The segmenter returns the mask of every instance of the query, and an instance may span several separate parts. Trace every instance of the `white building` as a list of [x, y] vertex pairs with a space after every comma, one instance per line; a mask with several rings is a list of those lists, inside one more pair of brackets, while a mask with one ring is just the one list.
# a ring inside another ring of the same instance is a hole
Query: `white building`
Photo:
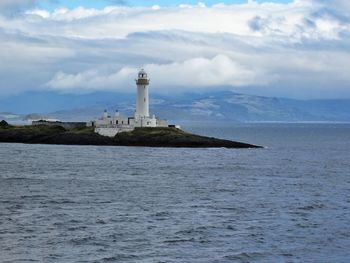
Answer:
[[90, 125], [95, 127], [95, 132], [101, 135], [105, 136], [114, 137], [118, 132], [132, 131], [136, 127], [168, 127], [168, 123], [164, 120], [158, 119], [154, 115], [150, 116], [149, 109], [149, 92], [148, 88], [150, 80], [149, 80], [146, 72], [142, 69], [138, 74], [138, 79], [136, 79], [137, 90], [136, 109], [135, 113], [133, 117], [123, 117], [117, 110], [113, 116], [109, 115], [107, 111], [105, 111], [102, 117], [90, 123]]

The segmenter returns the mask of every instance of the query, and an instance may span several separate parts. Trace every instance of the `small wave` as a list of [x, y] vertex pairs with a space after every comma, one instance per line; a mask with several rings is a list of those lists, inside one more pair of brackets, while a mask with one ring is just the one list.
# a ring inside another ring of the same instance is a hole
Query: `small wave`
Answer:
[[325, 205], [323, 204], [311, 204], [313, 205], [302, 206], [304, 207], [300, 207], [297, 209], [309, 211], [312, 210], [325, 208]]
[[15, 262], [42, 262], [39, 260], [33, 259], [29, 259], [27, 258], [25, 259], [19, 259]]
[[69, 240], [75, 245], [83, 245], [93, 240], [94, 238], [91, 236], [86, 236], [88, 237], [76, 238]]
[[[122, 262], [126, 260], [132, 260], [138, 258], [136, 255], [128, 255], [121, 254], [117, 255], [108, 257], [105, 257], [100, 260], [103, 262]], [[96, 261], [99, 262], [101, 261]]]
[[70, 221], [69, 219], [69, 223], [81, 223], [81, 221], [75, 219], [71, 219]]
[[169, 218], [170, 217], [170, 213], [168, 212], [158, 212], [152, 215], [155, 219], [156, 220], [160, 221], [161, 220], [165, 220]]
[[117, 257], [111, 256], [113, 257], [106, 257], [101, 260], [104, 262], [114, 262], [118, 260]]
[[55, 204], [74, 204], [75, 202], [70, 200], [64, 199], [60, 199], [62, 200], [50, 200], [44, 203]]
[[192, 242], [196, 240], [193, 238], [189, 238], [191, 239], [173, 239], [162, 241], [165, 243], [179, 243], [188, 242]]
[[237, 260], [249, 261], [254, 259], [255, 258], [262, 258], [262, 254], [257, 252], [243, 252], [241, 253], [236, 254], [232, 255], [229, 255], [225, 256], [226, 259], [238, 261]]
[[202, 233], [208, 229], [208, 228], [212, 228], [214, 227], [206, 226], [202, 226], [198, 227], [185, 230], [182, 230], [175, 233], [177, 235], [187, 235], [195, 233]]
[[38, 199], [45, 198], [45, 199], [49, 197], [46, 195], [23, 195], [19, 198], [24, 199]]
[[2, 180], [10, 181], [14, 181], [27, 180], [34, 180], [29, 178], [23, 177], [12, 177], [10, 178], [3, 178]]
[[71, 231], [84, 230], [88, 227], [84, 226], [78, 226], [74, 227], [70, 227], [69, 226], [68, 231]]
[[95, 222], [98, 224], [106, 224], [106, 222], [104, 220], [100, 219], [99, 219]]

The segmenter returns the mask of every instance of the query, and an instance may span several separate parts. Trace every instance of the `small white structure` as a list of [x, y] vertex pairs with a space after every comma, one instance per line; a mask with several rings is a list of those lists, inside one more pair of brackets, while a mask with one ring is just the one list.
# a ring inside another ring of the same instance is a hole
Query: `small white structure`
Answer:
[[149, 81], [148, 76], [144, 69], [141, 69], [138, 74], [138, 78], [136, 80], [137, 90], [136, 109], [134, 117], [125, 117], [120, 114], [117, 110], [114, 115], [110, 116], [106, 110], [102, 117], [87, 124], [95, 127], [95, 132], [101, 135], [106, 136], [113, 137], [120, 132], [126, 132], [134, 130], [137, 127], [168, 127], [168, 123], [164, 120], [158, 119], [154, 115], [150, 116], [149, 109], [149, 92], [148, 88], [150, 80]]
[[110, 116], [106, 110], [103, 114], [102, 118], [100, 118], [92, 122], [91, 125], [95, 127], [95, 132], [100, 134], [101, 135], [110, 137], [114, 137], [118, 132], [131, 131], [134, 129], [134, 118], [127, 118], [123, 116], [117, 111], [115, 112], [114, 116]]

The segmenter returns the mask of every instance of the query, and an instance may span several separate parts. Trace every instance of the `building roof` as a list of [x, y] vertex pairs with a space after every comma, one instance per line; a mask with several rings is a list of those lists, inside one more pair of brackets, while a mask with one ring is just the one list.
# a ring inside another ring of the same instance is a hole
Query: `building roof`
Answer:
[[143, 69], [141, 69], [138, 74], [138, 78], [141, 79], [147, 79], [147, 74], [145, 70]]

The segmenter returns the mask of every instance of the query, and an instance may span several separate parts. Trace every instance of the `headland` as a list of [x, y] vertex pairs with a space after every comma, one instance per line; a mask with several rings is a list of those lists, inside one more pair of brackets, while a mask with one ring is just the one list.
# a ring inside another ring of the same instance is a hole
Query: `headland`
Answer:
[[113, 137], [102, 136], [96, 133], [93, 127], [83, 127], [71, 129], [66, 129], [61, 126], [50, 126], [44, 125], [30, 126], [12, 126], [3, 121], [0, 124], [0, 143], [16, 143], [39, 144], [74, 145], [89, 145], [112, 146], [129, 146], [152, 147], [178, 147], [201, 148], [263, 148], [256, 145], [202, 136], [189, 133], [177, 128], [165, 127], [152, 127], [136, 128], [132, 131], [119, 133]]

